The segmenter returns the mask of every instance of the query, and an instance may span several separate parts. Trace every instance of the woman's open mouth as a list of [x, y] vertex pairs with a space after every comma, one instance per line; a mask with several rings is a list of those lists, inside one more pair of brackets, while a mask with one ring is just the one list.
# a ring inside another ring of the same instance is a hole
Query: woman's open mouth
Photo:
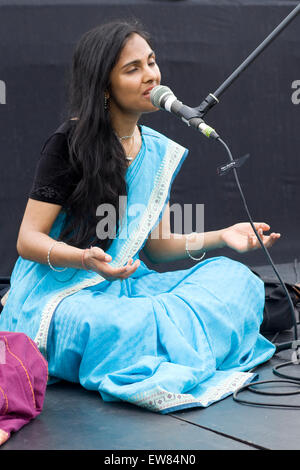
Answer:
[[150, 94], [151, 90], [155, 87], [153, 86], [151, 87], [144, 92], [143, 95], [143, 96], [150, 97]]

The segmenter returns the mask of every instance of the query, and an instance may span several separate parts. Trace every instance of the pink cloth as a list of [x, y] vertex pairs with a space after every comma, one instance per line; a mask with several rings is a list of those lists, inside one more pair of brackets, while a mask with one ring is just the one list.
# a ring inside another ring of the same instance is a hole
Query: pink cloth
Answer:
[[48, 378], [48, 367], [47, 362], [42, 355], [35, 344], [29, 337], [22, 333], [8, 332], [0, 332], [0, 445], [7, 441], [12, 432], [16, 432], [22, 427], [39, 414], [42, 410]]

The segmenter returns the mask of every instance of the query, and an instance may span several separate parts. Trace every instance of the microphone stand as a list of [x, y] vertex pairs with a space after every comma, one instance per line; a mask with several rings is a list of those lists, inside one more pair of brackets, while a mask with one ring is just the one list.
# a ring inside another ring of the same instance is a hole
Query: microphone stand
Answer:
[[[191, 118], [197, 117], [202, 119], [213, 106], [219, 102], [219, 97], [264, 50], [284, 29], [296, 16], [300, 11], [300, 3], [291, 12], [266, 38], [242, 63], [217, 89], [214, 93], [210, 93], [202, 102], [198, 107], [192, 109]], [[241, 189], [236, 171], [236, 167], [240, 166], [245, 160], [248, 155], [237, 160], [234, 160], [229, 148], [223, 140], [216, 134], [212, 136], [223, 144], [229, 156], [231, 163], [219, 168], [218, 172], [220, 176], [232, 169], [247, 213], [252, 227], [276, 275], [277, 276], [286, 295], [290, 306], [294, 327], [294, 340], [286, 343], [276, 344], [276, 352], [291, 348], [295, 350], [297, 360], [300, 361], [300, 340], [298, 340], [297, 327], [295, 316], [294, 307], [288, 291], [277, 270], [266, 248], [263, 244], [258, 235], [246, 204], [244, 196]]]
[[203, 118], [207, 113], [215, 104], [219, 103], [219, 97], [240, 75], [244, 71], [264, 50], [284, 29], [296, 16], [300, 11], [300, 3], [299, 3], [284, 20], [276, 27], [256, 49], [252, 52], [232, 74], [220, 85], [214, 93], [210, 93], [195, 110], [197, 110], [199, 118]]

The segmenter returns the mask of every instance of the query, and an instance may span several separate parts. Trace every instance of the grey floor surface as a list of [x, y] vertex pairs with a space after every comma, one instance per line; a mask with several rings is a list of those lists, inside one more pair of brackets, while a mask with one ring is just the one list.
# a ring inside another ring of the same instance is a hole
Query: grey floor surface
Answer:
[[[230, 396], [206, 408], [196, 408], [180, 411], [167, 415], [161, 415], [124, 403], [104, 403], [98, 393], [85, 390], [80, 385], [60, 382], [47, 388], [43, 411], [37, 418], [12, 436], [7, 443], [2, 446], [0, 450], [129, 450], [300, 450], [300, 395], [291, 395], [280, 397], [258, 395], [248, 391], [243, 392], [239, 397], [260, 402], [290, 404], [299, 405], [299, 409], [269, 408], [265, 406], [251, 406], [238, 403]], [[273, 356], [271, 360], [257, 368], [258, 380], [278, 380], [282, 383], [270, 384], [262, 390], [277, 392], [298, 390], [298, 385], [292, 386], [282, 382], [282, 378], [275, 376], [272, 370], [274, 366], [291, 360], [292, 350], [285, 350]], [[293, 270], [291, 265], [281, 265], [280, 274], [294, 282], [298, 267]], [[281, 370], [285, 373], [300, 377], [300, 364], [293, 364], [289, 367]], [[280, 343], [293, 339], [293, 330], [282, 332], [275, 341]], [[263, 267], [258, 269], [265, 274], [271, 272]]]

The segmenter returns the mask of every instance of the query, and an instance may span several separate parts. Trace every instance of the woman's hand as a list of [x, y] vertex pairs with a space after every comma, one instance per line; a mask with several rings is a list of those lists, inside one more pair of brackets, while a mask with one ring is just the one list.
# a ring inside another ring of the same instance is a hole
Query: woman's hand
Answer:
[[[254, 250], [261, 247], [261, 246], [254, 232], [250, 223], [238, 223], [223, 230], [222, 239], [225, 245], [241, 253], [249, 251]], [[273, 232], [269, 235], [264, 235], [263, 231], [264, 232], [270, 230], [270, 226], [265, 223], [254, 223], [255, 228], [257, 231], [261, 240], [265, 247], [269, 248], [281, 237], [280, 233], [275, 233]]]
[[83, 263], [86, 268], [90, 270], [94, 271], [103, 277], [107, 280], [112, 281], [119, 279], [121, 280], [125, 279], [129, 277], [136, 271], [140, 264], [140, 260], [136, 260], [134, 263], [132, 258], [128, 261], [127, 265], [122, 267], [112, 267], [109, 263], [113, 258], [98, 247], [92, 247], [84, 251], [83, 258]]

